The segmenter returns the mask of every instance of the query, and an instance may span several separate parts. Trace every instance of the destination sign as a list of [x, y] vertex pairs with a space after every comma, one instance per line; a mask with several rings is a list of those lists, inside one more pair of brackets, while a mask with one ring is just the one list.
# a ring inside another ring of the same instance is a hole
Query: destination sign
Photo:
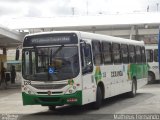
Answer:
[[40, 43], [44, 44], [49, 43], [49, 44], [56, 43], [60, 43], [61, 42], [62, 43], [67, 42], [65, 43], [70, 43], [71, 42], [70, 39], [71, 41], [70, 36], [59, 36], [57, 37], [46, 37], [42, 38], [44, 37], [40, 38], [32, 38], [31, 41], [32, 44], [42, 44]]
[[49, 35], [43, 34], [45, 35], [30, 36], [26, 37], [24, 40], [23, 46], [26, 47], [35, 46], [50, 45], [56, 45], [71, 44], [76, 44], [78, 43], [78, 39], [77, 35], [73, 33], [69, 33], [65, 34], [64, 33], [62, 34], [47, 34]]

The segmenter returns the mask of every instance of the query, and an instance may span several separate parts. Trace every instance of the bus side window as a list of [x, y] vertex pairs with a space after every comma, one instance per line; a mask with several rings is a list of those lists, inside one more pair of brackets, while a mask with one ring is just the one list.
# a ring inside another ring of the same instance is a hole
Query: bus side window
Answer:
[[140, 46], [136, 46], [136, 61], [137, 63], [141, 63], [142, 61], [142, 54], [141, 47]]
[[113, 56], [114, 64], [120, 64], [121, 62], [121, 53], [120, 55], [121, 51], [120, 48], [120, 44], [116, 43], [114, 43], [112, 44]]
[[153, 62], [153, 50], [148, 50], [150, 49], [146, 50], [147, 62]]
[[92, 42], [92, 46], [93, 56], [94, 64], [98, 66], [102, 64], [103, 61], [102, 60], [101, 48], [101, 44], [100, 41], [96, 40], [93, 40]]
[[104, 64], [112, 64], [113, 63], [112, 54], [112, 49], [111, 46], [112, 48], [111, 43], [107, 42], [105, 42], [103, 41], [102, 44], [102, 51]]
[[135, 46], [131, 45], [129, 45], [129, 57], [130, 63], [135, 63], [136, 61]]
[[121, 52], [122, 56], [121, 54], [122, 58], [122, 62], [126, 64], [129, 63], [129, 56], [128, 45], [126, 44], [121, 44]]
[[143, 47], [141, 47], [142, 53], [142, 62], [145, 63], [146, 63], [146, 59], [145, 48]]
[[91, 51], [91, 46], [88, 44], [86, 44], [82, 43], [81, 46], [81, 54], [82, 68], [82, 74], [84, 74], [92, 72], [93, 70], [92, 58]]
[[155, 49], [154, 52], [154, 61], [157, 62], [158, 62], [158, 49]]

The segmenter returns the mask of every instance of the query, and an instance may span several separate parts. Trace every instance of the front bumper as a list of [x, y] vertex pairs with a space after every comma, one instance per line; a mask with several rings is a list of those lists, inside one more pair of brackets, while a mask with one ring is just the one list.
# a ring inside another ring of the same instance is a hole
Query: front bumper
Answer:
[[[73, 94], [59, 95], [37, 95], [27, 94], [24, 92], [22, 92], [23, 105], [36, 105], [49, 106], [53, 105], [57, 106], [66, 105], [64, 104], [73, 105], [82, 105], [82, 91], [78, 91]], [[69, 98], [73, 98], [78, 100], [75, 101], [68, 101]]]

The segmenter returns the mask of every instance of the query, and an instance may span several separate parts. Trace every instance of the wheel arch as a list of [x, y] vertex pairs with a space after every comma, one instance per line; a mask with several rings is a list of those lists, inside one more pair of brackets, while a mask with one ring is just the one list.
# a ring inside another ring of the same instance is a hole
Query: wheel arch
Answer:
[[153, 75], [153, 79], [155, 80], [155, 73], [152, 71], [148, 71], [148, 75], [151, 74]]

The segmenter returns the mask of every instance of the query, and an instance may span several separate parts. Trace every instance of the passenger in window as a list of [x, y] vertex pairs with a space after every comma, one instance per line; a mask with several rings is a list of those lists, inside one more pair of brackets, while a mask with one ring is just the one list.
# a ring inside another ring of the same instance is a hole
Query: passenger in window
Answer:
[[5, 76], [6, 68], [4, 67], [2, 67], [1, 72], [1, 76], [0, 85], [3, 83], [5, 83], [6, 87], [7, 85], [7, 79], [6, 81]]
[[14, 84], [15, 83], [16, 73], [15, 66], [12, 66], [11, 69], [11, 83]]

